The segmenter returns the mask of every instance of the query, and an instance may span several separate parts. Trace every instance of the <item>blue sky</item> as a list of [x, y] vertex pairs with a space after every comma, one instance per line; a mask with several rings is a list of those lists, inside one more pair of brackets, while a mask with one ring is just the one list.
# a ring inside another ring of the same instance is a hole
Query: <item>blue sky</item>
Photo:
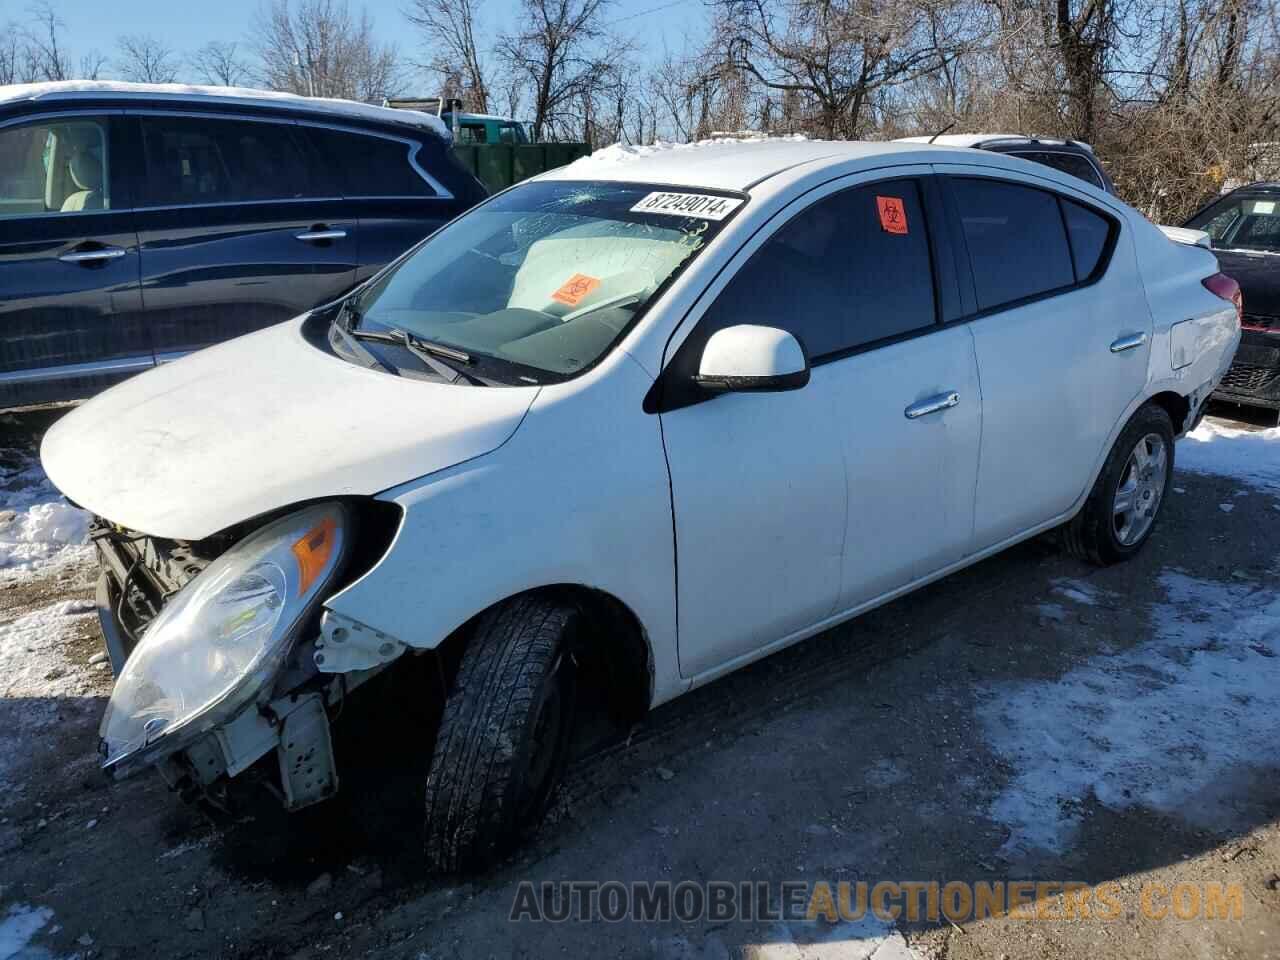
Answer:
[[[121, 34], [150, 33], [185, 54], [212, 40], [246, 40], [260, 0], [52, 0], [66, 27], [65, 35], [74, 58], [93, 47], [109, 57], [114, 54], [116, 38]], [[685, 46], [685, 37], [696, 37], [707, 16], [701, 0], [615, 0], [607, 19], [616, 22], [618, 31], [635, 39], [646, 57], [660, 57], [664, 42], [677, 53]], [[348, 0], [353, 13], [365, 6], [375, 22], [376, 31], [385, 41], [395, 43], [407, 60], [415, 58], [420, 48], [419, 37], [402, 15], [406, 0]], [[484, 18], [491, 33], [507, 28], [517, 9], [517, 0], [484, 0]], [[20, 20], [27, 6], [26, 0], [0, 0], [0, 24], [9, 19]]]

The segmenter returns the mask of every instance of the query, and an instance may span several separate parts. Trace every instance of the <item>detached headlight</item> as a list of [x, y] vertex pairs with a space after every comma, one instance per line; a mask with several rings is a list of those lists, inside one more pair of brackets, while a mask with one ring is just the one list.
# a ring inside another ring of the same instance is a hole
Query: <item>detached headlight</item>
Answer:
[[344, 554], [348, 513], [340, 503], [317, 505], [282, 518], [253, 533], [215, 560], [172, 599], [152, 622], [127, 661], [116, 684], [100, 728], [105, 768], [127, 759], [149, 763], [175, 751], [234, 716], [270, 683], [288, 651], [297, 625], [332, 578]]

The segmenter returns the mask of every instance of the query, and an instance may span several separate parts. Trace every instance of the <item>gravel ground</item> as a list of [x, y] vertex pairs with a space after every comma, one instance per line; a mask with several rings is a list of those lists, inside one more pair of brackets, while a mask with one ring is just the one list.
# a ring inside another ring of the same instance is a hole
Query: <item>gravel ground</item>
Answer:
[[[408, 701], [389, 695], [360, 717], [348, 740], [383, 747], [345, 780], [339, 801], [290, 818], [265, 803], [216, 821], [171, 796], [155, 776], [109, 785], [96, 773], [96, 727], [111, 686], [87, 604], [93, 571], [64, 528], [30, 525], [0, 570], [0, 960], [16, 957], [422, 958], [477, 957], [744, 957], [767, 958], [1280, 957], [1280, 593], [1280, 435], [1222, 420], [1178, 446], [1185, 462], [1152, 542], [1134, 562], [1100, 571], [1064, 556], [1049, 537], [1030, 542], [660, 708], [635, 730], [584, 744], [549, 824], [508, 863], [465, 884], [421, 875], [419, 806], [411, 789], [428, 736]], [[854, 922], [509, 923], [519, 881], [1024, 881], [1114, 884], [1117, 919]], [[0, 417], [0, 467], [16, 524], [51, 497], [28, 458], [49, 416]], [[1140, 906], [1144, 884], [1239, 883], [1243, 892], [1241, 920], [1153, 919]]]

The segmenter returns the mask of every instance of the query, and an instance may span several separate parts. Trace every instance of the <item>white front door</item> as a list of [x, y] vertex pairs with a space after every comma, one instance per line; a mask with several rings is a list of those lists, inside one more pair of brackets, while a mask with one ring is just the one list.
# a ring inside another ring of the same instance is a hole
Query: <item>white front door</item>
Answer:
[[969, 543], [981, 408], [971, 338], [966, 328], [938, 324], [929, 240], [918, 178], [831, 185], [779, 219], [782, 224], [740, 265], [668, 364], [664, 377], [677, 385], [695, 371], [707, 338], [720, 328], [744, 323], [785, 328], [804, 344], [812, 365], [812, 380], [799, 390], [778, 393], [703, 395], [685, 386], [680, 403], [660, 414], [672, 486], [677, 562], [680, 667], [685, 677], [723, 670], [817, 626], [842, 610], [962, 556]]

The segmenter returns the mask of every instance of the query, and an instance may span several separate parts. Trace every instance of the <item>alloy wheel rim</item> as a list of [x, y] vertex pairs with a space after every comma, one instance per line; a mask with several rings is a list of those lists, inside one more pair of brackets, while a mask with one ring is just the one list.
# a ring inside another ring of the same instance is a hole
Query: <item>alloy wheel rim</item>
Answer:
[[1121, 473], [1113, 499], [1113, 530], [1117, 540], [1123, 546], [1132, 546], [1141, 541], [1151, 528], [1163, 497], [1169, 468], [1167, 445], [1162, 437], [1154, 432], [1141, 437], [1131, 452]]

